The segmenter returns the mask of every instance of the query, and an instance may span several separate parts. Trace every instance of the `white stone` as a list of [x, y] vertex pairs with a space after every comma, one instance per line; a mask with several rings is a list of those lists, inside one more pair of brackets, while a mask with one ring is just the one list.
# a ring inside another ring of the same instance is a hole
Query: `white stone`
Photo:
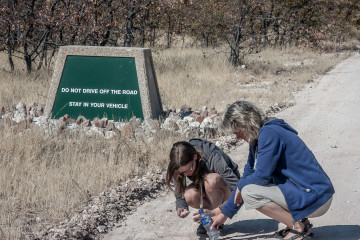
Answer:
[[105, 138], [108, 139], [112, 138], [118, 135], [117, 134], [117, 133], [113, 131], [106, 131], [105, 134]]
[[189, 124], [195, 121], [195, 119], [193, 117], [187, 116], [182, 119]]
[[210, 117], [206, 117], [201, 124], [201, 127], [211, 127], [213, 125], [213, 121]]
[[23, 112], [15, 112], [13, 120], [17, 122], [18, 123], [24, 120], [26, 120], [26, 114]]
[[86, 134], [89, 136], [96, 136], [96, 135], [100, 136], [104, 136], [104, 134], [102, 130], [102, 129], [95, 127], [91, 127], [90, 129]]
[[188, 127], [189, 126], [188, 122], [187, 122], [183, 120], [180, 119], [176, 121], [176, 123], [179, 128], [180, 132], [184, 132]]
[[102, 225], [101, 225], [97, 227], [98, 231], [101, 233], [105, 232], [107, 228], [106, 226]]
[[200, 123], [196, 121], [195, 121], [191, 123], [190, 123], [189, 127], [194, 128], [200, 128]]
[[21, 110], [25, 109], [25, 104], [21, 102], [20, 101], [16, 107], [17, 110]]

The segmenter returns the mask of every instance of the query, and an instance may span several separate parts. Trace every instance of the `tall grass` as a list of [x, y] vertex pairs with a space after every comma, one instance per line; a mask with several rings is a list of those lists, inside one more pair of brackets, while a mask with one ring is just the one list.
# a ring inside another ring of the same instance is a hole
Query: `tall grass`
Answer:
[[19, 59], [15, 59], [15, 63], [16, 69], [14, 72], [10, 72], [10, 68], [7, 60], [7, 56], [4, 52], [0, 52], [0, 105], [4, 106], [9, 107], [22, 101], [25, 103], [30, 104], [34, 102], [41, 103], [46, 103], [47, 95], [51, 80], [52, 73], [52, 69], [44, 69], [38, 72], [35, 72], [31, 74], [27, 74], [26, 66], [25, 66], [24, 62]]
[[[74, 133], [48, 134], [42, 129], [34, 125], [22, 132], [0, 119], [0, 239], [21, 239], [25, 232], [39, 230], [47, 224], [60, 221], [89, 197], [118, 184], [123, 180], [133, 175], [140, 175], [149, 171], [166, 169], [168, 154], [173, 142], [183, 139], [183, 137], [169, 132], [158, 132], [150, 137], [140, 137], [130, 140], [119, 135], [108, 140], [100, 136], [89, 136], [82, 132]], [[316, 76], [322, 73], [347, 56], [334, 54], [322, 55], [311, 51], [292, 49], [281, 51], [274, 49], [269, 49], [258, 54], [248, 56], [244, 61], [244, 66], [234, 67], [228, 65], [226, 53], [212, 49], [170, 49], [153, 51], [154, 63], [163, 104], [169, 107], [178, 108], [184, 103], [198, 109], [205, 105], [222, 110], [227, 104], [239, 99], [247, 99], [263, 107], [291, 99], [293, 91], [297, 91]], [[9, 72], [5, 54], [0, 54], [0, 104], [9, 107], [21, 101], [27, 104], [34, 102], [45, 103], [51, 78], [51, 70], [44, 70], [30, 75], [26, 74], [25, 67], [20, 61], [15, 64], [21, 68], [13, 73]]]
[[81, 202], [85, 202], [89, 197], [116, 185], [120, 184], [123, 180], [135, 175], [141, 175], [153, 170], [163, 170], [167, 160], [167, 155], [173, 142], [181, 139], [180, 137], [170, 133], [159, 133], [149, 138], [142, 137], [132, 140], [119, 136], [109, 139], [99, 136], [89, 136], [83, 133], [67, 133], [47, 135], [43, 130], [33, 127], [19, 134], [9, 126], [3, 126], [0, 132], [1, 136], [0, 147], [1, 164], [0, 171], [0, 217], [0, 227], [6, 235], [0, 239], [21, 239], [21, 234], [29, 230], [39, 230], [48, 222], [56, 222], [65, 218], [70, 211], [76, 209]]

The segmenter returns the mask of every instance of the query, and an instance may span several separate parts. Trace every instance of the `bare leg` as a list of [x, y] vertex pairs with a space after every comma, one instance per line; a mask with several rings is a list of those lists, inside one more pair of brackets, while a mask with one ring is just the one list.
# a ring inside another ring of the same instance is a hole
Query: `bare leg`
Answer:
[[[190, 207], [198, 209], [200, 208], [200, 193], [199, 189], [195, 188], [194, 184], [190, 184], [185, 190], [184, 196], [186, 201]], [[209, 201], [207, 200], [206, 195], [205, 197], [203, 193], [203, 207], [209, 209], [211, 205]]]
[[[288, 228], [293, 229], [299, 232], [305, 231], [304, 230], [305, 225], [300, 221], [294, 223], [294, 227], [293, 224], [293, 219], [290, 213], [286, 210], [280, 206], [273, 202], [265, 206], [256, 209], [267, 216], [280, 222], [286, 225]], [[294, 235], [294, 234], [290, 232], [283, 239], [287, 239]], [[305, 234], [309, 235], [311, 233], [310, 230]]]
[[259, 208], [257, 208], [257, 210], [269, 217], [278, 221], [285, 224], [287, 227], [292, 228], [293, 226], [293, 219], [290, 213], [286, 210], [275, 203], [272, 202], [267, 205]]
[[212, 209], [216, 208], [224, 202], [229, 198], [231, 194], [230, 190], [223, 179], [219, 174], [215, 173], [209, 173], [211, 174], [207, 174], [204, 183], [206, 195], [206, 197], [211, 205], [207, 209]]

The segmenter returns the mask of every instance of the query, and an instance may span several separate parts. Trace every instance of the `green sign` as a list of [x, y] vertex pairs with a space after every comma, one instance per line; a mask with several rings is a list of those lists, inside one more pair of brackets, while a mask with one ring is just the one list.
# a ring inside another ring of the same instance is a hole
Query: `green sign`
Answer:
[[143, 112], [139, 88], [139, 84], [134, 57], [114, 57], [92, 56], [74, 56], [68, 55], [66, 59], [51, 114], [52, 118], [58, 118], [66, 114], [73, 118], [77, 118], [80, 114], [90, 120], [96, 117], [102, 118], [105, 117], [118, 121], [125, 121], [134, 116], [143, 119]]

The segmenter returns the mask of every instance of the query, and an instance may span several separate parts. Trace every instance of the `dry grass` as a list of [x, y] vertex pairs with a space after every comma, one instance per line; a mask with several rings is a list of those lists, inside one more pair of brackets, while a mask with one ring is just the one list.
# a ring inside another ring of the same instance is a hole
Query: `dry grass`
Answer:
[[26, 72], [26, 68], [24, 63], [18, 59], [15, 58], [15, 65], [17, 69], [13, 72], [10, 72], [10, 68], [8, 63], [7, 56], [4, 52], [0, 52], [0, 105], [4, 106], [9, 107], [22, 101], [28, 104], [35, 102], [46, 103], [47, 95], [50, 84], [52, 74], [52, 70], [44, 70], [28, 75]]
[[199, 110], [203, 106], [215, 107], [220, 110], [224, 110], [227, 104], [240, 99], [245, 99], [253, 102], [262, 107], [267, 107], [279, 102], [287, 101], [292, 98], [292, 92], [300, 90], [303, 85], [328, 70], [338, 62], [347, 57], [347, 54], [320, 54], [309, 50], [287, 49], [283, 50], [277, 49], [267, 49], [258, 54], [250, 55], [244, 60], [245, 64], [236, 68], [229, 65], [227, 61], [228, 54], [218, 49], [173, 49], [157, 51], [153, 55], [162, 100], [168, 108], [179, 108], [183, 103]]
[[[82, 133], [48, 136], [40, 129], [34, 127], [22, 133], [18, 134], [8, 126], [1, 129], [0, 154], [1, 158], [0, 177], [0, 225], [5, 235], [0, 239], [20, 239], [22, 233], [28, 229], [35, 230], [41, 230], [43, 222], [56, 222], [65, 218], [70, 211], [75, 209], [90, 196], [98, 193], [118, 184], [125, 179], [134, 175], [141, 175], [149, 171], [163, 170], [167, 160], [167, 155], [173, 142], [180, 140], [178, 136], [167, 133], [159, 133], [149, 139], [141, 138], [131, 141], [120, 136], [107, 140], [100, 136], [96, 137], [90, 137]], [[162, 144], [157, 144], [160, 140]]]
[[[165, 170], [168, 154], [172, 143], [184, 138], [173, 134], [160, 132], [149, 139], [141, 137], [131, 141], [120, 136], [106, 140], [102, 137], [90, 137], [82, 133], [46, 135], [42, 129], [35, 127], [20, 133], [14, 128], [0, 121], [0, 239], [21, 239], [24, 232], [41, 229], [45, 222], [56, 222], [61, 220], [71, 211], [75, 209], [89, 197], [118, 184], [124, 179], [134, 174], [141, 174], [156, 169]], [[179, 108], [183, 103], [199, 109], [202, 105], [213, 106], [220, 110], [225, 108], [226, 104], [238, 99], [246, 99], [254, 102], [263, 107], [291, 99], [293, 91], [299, 90], [316, 76], [323, 73], [339, 61], [345, 58], [346, 54], [338, 55], [334, 54], [322, 55], [309, 51], [292, 49], [282, 51], [269, 49], [258, 54], [249, 56], [245, 59], [245, 67], [232, 68], [227, 62], [227, 55], [219, 50], [205, 49], [172, 49], [153, 52], [153, 54], [160, 91], [164, 104], [170, 107]], [[22, 101], [28, 104], [35, 102], [45, 103], [52, 72], [45, 70], [27, 76], [24, 65], [14, 73], [9, 73], [5, 54], [0, 54], [0, 104], [9, 107]]]

